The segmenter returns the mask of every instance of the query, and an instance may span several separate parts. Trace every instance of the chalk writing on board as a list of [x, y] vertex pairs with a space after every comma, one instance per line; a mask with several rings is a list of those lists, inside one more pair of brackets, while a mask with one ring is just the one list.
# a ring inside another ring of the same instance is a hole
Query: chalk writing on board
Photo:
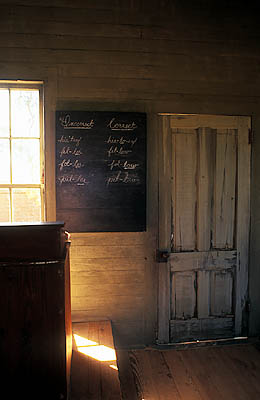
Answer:
[[72, 232], [104, 231], [108, 232], [115, 231], [141, 231], [146, 230], [146, 114], [135, 112], [97, 112], [75, 111], [57, 111], [56, 116], [56, 201], [57, 211], [56, 218], [65, 222], [68, 230]]
[[116, 168], [127, 170], [135, 170], [140, 165], [139, 163], [131, 162], [127, 160], [126, 161], [118, 160], [114, 160], [114, 158], [108, 165], [111, 171], [112, 170]]
[[123, 136], [122, 136], [119, 138], [114, 137], [110, 135], [106, 141], [106, 143], [111, 144], [115, 144], [122, 145], [129, 144], [132, 148], [136, 143], [138, 139], [136, 138], [138, 137], [132, 138], [130, 139]]
[[61, 135], [61, 137], [57, 140], [59, 144], [60, 143], [67, 143], [65, 144], [73, 143], [77, 146], [79, 146], [80, 142], [82, 139], [82, 137], [77, 137], [73, 135], [65, 136], [67, 135]]
[[125, 184], [138, 184], [140, 183], [140, 179], [138, 175], [136, 174], [131, 174], [128, 172], [123, 172], [119, 171], [119, 172], [107, 178], [107, 186], [111, 185], [112, 184], [122, 183]]
[[111, 155], [115, 155], [126, 156], [130, 153], [132, 153], [132, 151], [131, 149], [127, 149], [122, 146], [120, 147], [115, 146], [111, 146], [107, 151], [108, 158], [109, 157], [111, 157]]
[[124, 123], [126, 122], [119, 122], [115, 119], [117, 118], [112, 118], [108, 124], [107, 126], [112, 130], [129, 131], [133, 131], [133, 130], [138, 128], [137, 124], [136, 123], [132, 121], [133, 122]]
[[75, 161], [71, 161], [71, 159], [64, 159], [58, 164], [59, 170], [60, 171], [61, 171], [65, 168], [70, 168], [79, 169], [84, 167], [84, 163], [80, 162], [77, 158]]
[[82, 175], [77, 175], [69, 174], [67, 175], [62, 175], [57, 178], [59, 185], [61, 185], [65, 183], [72, 183], [77, 185], [81, 185], [83, 186], [88, 184], [89, 183], [86, 178]]
[[60, 117], [60, 123], [64, 129], [92, 129], [94, 126], [94, 122], [92, 118], [90, 121], [78, 121], [80, 120], [73, 121], [71, 120], [71, 116], [68, 114], [64, 115], [66, 116]]
[[84, 153], [83, 152], [80, 148], [74, 147], [76, 148], [72, 148], [69, 146], [64, 146], [60, 151], [59, 155], [60, 159], [61, 157], [69, 155], [74, 156], [80, 156]]

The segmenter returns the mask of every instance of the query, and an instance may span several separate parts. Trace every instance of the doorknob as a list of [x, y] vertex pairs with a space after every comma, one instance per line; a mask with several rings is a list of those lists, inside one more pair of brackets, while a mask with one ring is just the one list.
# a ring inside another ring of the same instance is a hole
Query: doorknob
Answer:
[[170, 253], [166, 250], [161, 250], [157, 249], [156, 254], [156, 258], [157, 262], [161, 263], [165, 263], [167, 262], [170, 255]]

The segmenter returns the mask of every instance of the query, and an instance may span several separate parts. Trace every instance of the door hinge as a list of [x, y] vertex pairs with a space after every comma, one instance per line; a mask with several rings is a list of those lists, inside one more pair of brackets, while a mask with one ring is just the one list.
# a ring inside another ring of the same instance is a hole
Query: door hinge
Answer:
[[248, 132], [248, 144], [252, 144], [253, 142], [253, 133], [252, 129], [249, 129]]

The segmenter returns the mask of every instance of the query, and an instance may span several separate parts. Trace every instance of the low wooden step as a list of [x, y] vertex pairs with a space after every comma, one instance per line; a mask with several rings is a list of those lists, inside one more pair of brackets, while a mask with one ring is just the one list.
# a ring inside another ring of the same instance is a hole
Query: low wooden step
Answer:
[[105, 321], [75, 322], [72, 324], [73, 338], [73, 350], [71, 374], [71, 391], [70, 400], [79, 400], [83, 399], [96, 400], [121, 400], [121, 394], [116, 355], [112, 332], [111, 322], [107, 320]]

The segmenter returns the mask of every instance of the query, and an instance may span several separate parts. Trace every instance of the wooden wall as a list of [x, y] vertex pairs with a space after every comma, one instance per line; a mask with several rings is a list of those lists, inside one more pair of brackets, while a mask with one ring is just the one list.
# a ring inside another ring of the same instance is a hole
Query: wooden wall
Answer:
[[157, 317], [157, 266], [155, 262], [155, 253], [157, 242], [158, 215], [157, 192], [158, 180], [157, 163], [158, 133], [156, 126], [156, 116], [157, 112], [247, 115], [252, 116], [255, 137], [253, 145], [252, 178], [252, 211], [250, 289], [252, 308], [250, 329], [252, 334], [260, 333], [260, 302], [257, 282], [260, 278], [258, 263], [260, 248], [260, 207], [259, 163], [260, 139], [257, 133], [260, 128], [260, 51], [259, 40], [260, 32], [256, 10], [246, 3], [201, 0], [193, 2], [162, 0], [0, 0], [0, 79], [20, 79], [43, 80], [45, 84], [46, 178], [47, 219], [55, 220], [54, 130], [54, 110], [59, 109], [137, 111], [147, 112], [148, 121], [148, 205], [147, 209], [148, 227], [145, 233], [127, 233], [73, 234], [71, 251], [72, 283], [72, 310], [75, 319], [107, 317], [112, 320], [116, 336], [116, 345], [136, 345], [154, 342], [156, 337]]

